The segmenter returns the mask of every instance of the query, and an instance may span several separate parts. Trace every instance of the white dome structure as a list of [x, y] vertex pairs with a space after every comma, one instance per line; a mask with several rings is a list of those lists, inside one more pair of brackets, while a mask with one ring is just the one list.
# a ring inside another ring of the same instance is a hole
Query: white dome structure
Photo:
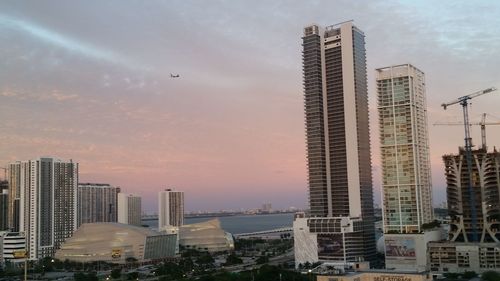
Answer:
[[381, 254], [384, 254], [385, 256], [385, 243], [384, 236], [381, 236], [377, 241], [376, 246], [377, 252]]
[[71, 238], [67, 239], [60, 249], [56, 251], [55, 258], [62, 260], [69, 260], [79, 262], [103, 261], [117, 263], [125, 263], [128, 258], [133, 258], [141, 262], [162, 259], [175, 256], [177, 238], [176, 234], [159, 233], [145, 228], [126, 224], [114, 223], [90, 223], [81, 225]]
[[192, 224], [184, 225], [179, 228], [179, 243], [180, 245], [189, 249], [194, 249], [211, 252], [216, 252], [229, 251], [234, 249], [234, 241], [231, 234], [225, 231], [221, 228], [219, 219], [208, 220], [208, 221]]

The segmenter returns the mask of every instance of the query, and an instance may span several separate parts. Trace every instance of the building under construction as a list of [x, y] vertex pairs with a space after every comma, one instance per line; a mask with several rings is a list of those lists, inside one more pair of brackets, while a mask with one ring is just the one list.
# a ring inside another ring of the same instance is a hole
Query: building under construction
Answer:
[[[500, 154], [496, 150], [488, 153], [485, 149], [472, 150], [472, 177], [468, 174], [466, 161], [465, 150], [461, 148], [458, 155], [444, 155], [445, 173], [447, 184], [447, 197], [450, 220], [450, 224], [449, 241], [466, 242], [472, 241], [472, 233], [471, 202], [475, 202], [475, 207], [477, 219], [477, 230], [479, 242], [500, 242]], [[474, 200], [470, 200], [470, 195], [468, 190], [469, 181], [472, 181], [473, 192]]]
[[[489, 270], [500, 270], [500, 153], [495, 150], [488, 153], [484, 145], [482, 149], [472, 150], [472, 174], [468, 172], [465, 148], [460, 148], [458, 154], [443, 155], [447, 185], [448, 210], [450, 217], [449, 241], [443, 242], [430, 242], [428, 248], [431, 271], [446, 272], [459, 272], [470, 271], [483, 272]], [[471, 202], [475, 203], [477, 242], [473, 242], [473, 209]], [[471, 181], [472, 193], [469, 192], [469, 181]], [[470, 201], [471, 193], [475, 197]]]

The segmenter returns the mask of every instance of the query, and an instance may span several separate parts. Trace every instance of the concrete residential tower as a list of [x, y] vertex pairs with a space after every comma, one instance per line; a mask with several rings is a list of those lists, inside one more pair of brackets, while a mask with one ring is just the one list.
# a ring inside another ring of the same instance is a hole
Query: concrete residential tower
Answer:
[[141, 217], [142, 213], [141, 204], [141, 197], [131, 194], [127, 194], [119, 193], [117, 197], [118, 197], [118, 222], [120, 223], [133, 225], [140, 226], [142, 225], [142, 221]]
[[375, 255], [374, 220], [368, 109], [365, 44], [364, 33], [350, 22], [346, 22], [324, 28], [314, 25], [304, 27], [303, 44], [303, 64], [308, 171], [310, 218], [297, 218], [294, 223], [296, 264], [319, 261], [337, 261], [350, 262], [364, 260], [373, 262]]
[[118, 195], [120, 191], [120, 187], [115, 187], [108, 184], [92, 183], [79, 183], [78, 186], [77, 197], [78, 201], [77, 222], [78, 227], [84, 223], [109, 222], [117, 222], [118, 216]]
[[180, 191], [174, 191], [170, 189], [168, 189], [159, 192], [159, 211], [158, 213], [159, 217], [158, 228], [161, 230], [168, 226], [178, 227], [182, 226], [184, 221], [184, 192]]
[[78, 180], [78, 163], [51, 158], [40, 158], [32, 160], [12, 163], [9, 168], [19, 172], [20, 206], [19, 229], [26, 234], [26, 248], [29, 253], [29, 259], [36, 260], [45, 257], [54, 256], [55, 252], [66, 239], [71, 236], [76, 228], [76, 191]]
[[425, 77], [423, 72], [409, 64], [404, 64], [377, 69], [376, 75], [378, 100], [378, 108], [382, 162], [383, 218], [386, 255], [386, 268], [425, 270], [427, 262], [426, 246], [427, 242], [440, 239], [440, 231], [423, 231], [422, 225], [431, 222], [433, 218], [430, 165], [425, 86]]

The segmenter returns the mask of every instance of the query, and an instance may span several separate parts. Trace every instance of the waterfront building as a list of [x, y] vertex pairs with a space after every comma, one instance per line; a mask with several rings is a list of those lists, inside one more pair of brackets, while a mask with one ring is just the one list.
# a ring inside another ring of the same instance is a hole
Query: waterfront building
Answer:
[[[345, 260], [346, 261], [374, 261], [376, 256], [369, 129], [366, 59], [364, 33], [350, 21], [322, 28], [316, 25], [305, 26], [303, 37], [303, 67], [308, 173], [310, 218], [295, 218], [294, 230], [296, 264], [308, 262]], [[307, 239], [307, 243], [299, 239]]]
[[440, 240], [440, 230], [423, 230], [422, 226], [433, 221], [433, 216], [429, 149], [425, 87], [425, 76], [423, 72], [410, 64], [403, 64], [376, 69], [376, 75], [382, 168], [383, 210], [382, 214], [385, 245], [386, 268], [426, 270], [427, 261], [426, 242]]
[[184, 248], [210, 252], [221, 252], [234, 250], [234, 241], [231, 233], [226, 232], [221, 228], [219, 219], [216, 218], [211, 220], [203, 222], [185, 225], [181, 226], [179, 229], [179, 244]]
[[62, 260], [68, 260], [81, 263], [100, 261], [124, 264], [129, 258], [133, 258], [142, 263], [143, 262], [155, 261], [174, 257], [176, 248], [177, 235], [157, 232], [141, 227], [126, 224], [114, 223], [88, 223], [80, 226], [73, 236], [66, 241], [56, 253], [55, 258]]
[[78, 183], [77, 198], [78, 205], [77, 214], [77, 227], [84, 223], [107, 222], [117, 222], [118, 218], [118, 195], [120, 191], [119, 187], [112, 186], [108, 184], [96, 183]]
[[11, 262], [16, 263], [25, 261], [26, 247], [26, 242], [25, 237], [23, 233], [4, 231], [5, 232], [0, 232], [0, 251], [1, 255], [0, 258], [0, 262]]
[[[468, 173], [465, 149], [459, 147], [459, 154], [443, 155], [447, 185], [448, 213], [450, 217], [448, 237], [449, 241], [430, 243], [428, 248], [431, 270], [436, 273], [451, 272], [461, 273], [467, 271], [473, 271], [480, 273], [490, 270], [500, 270], [500, 153], [495, 150], [489, 153], [484, 147], [472, 151], [472, 175]], [[472, 213], [470, 195], [474, 196], [476, 215], [476, 230], [479, 238], [479, 242], [473, 242]], [[469, 181], [472, 185], [472, 194], [469, 193]]]
[[11, 186], [20, 188], [19, 228], [26, 236], [26, 246], [30, 260], [36, 260], [54, 255], [55, 251], [67, 238], [71, 236], [76, 228], [76, 191], [78, 179], [78, 163], [53, 158], [44, 157], [36, 159], [16, 162], [10, 165], [14, 174], [19, 173], [13, 176], [20, 180]]
[[118, 199], [118, 222], [124, 224], [128, 224], [138, 226], [142, 226], [142, 222], [141, 218], [142, 214], [141, 203], [141, 197], [131, 194], [127, 194], [119, 193], [117, 197]]
[[260, 212], [263, 213], [271, 213], [273, 211], [272, 207], [272, 203], [263, 203]]
[[0, 231], [9, 229], [8, 228], [8, 182], [6, 181], [0, 181]]
[[159, 204], [158, 206], [159, 208], [158, 212], [159, 216], [158, 227], [160, 231], [167, 227], [178, 227], [184, 225], [184, 192], [180, 191], [174, 191], [171, 189], [165, 189], [167, 190], [160, 191], [158, 200]]

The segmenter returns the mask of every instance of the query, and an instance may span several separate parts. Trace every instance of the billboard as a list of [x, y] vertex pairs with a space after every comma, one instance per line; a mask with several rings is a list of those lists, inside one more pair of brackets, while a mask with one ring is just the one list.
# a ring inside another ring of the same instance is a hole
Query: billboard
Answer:
[[120, 249], [112, 249], [112, 253], [111, 254], [112, 258], [117, 259], [121, 258], [121, 256], [122, 250]]
[[21, 259], [27, 257], [27, 252], [23, 250], [17, 250], [12, 253], [15, 260], [16, 259]]
[[416, 259], [415, 241], [413, 237], [405, 237], [391, 236], [389, 237], [385, 237], [385, 251], [386, 259], [406, 259], [404, 260], [412, 259]]

